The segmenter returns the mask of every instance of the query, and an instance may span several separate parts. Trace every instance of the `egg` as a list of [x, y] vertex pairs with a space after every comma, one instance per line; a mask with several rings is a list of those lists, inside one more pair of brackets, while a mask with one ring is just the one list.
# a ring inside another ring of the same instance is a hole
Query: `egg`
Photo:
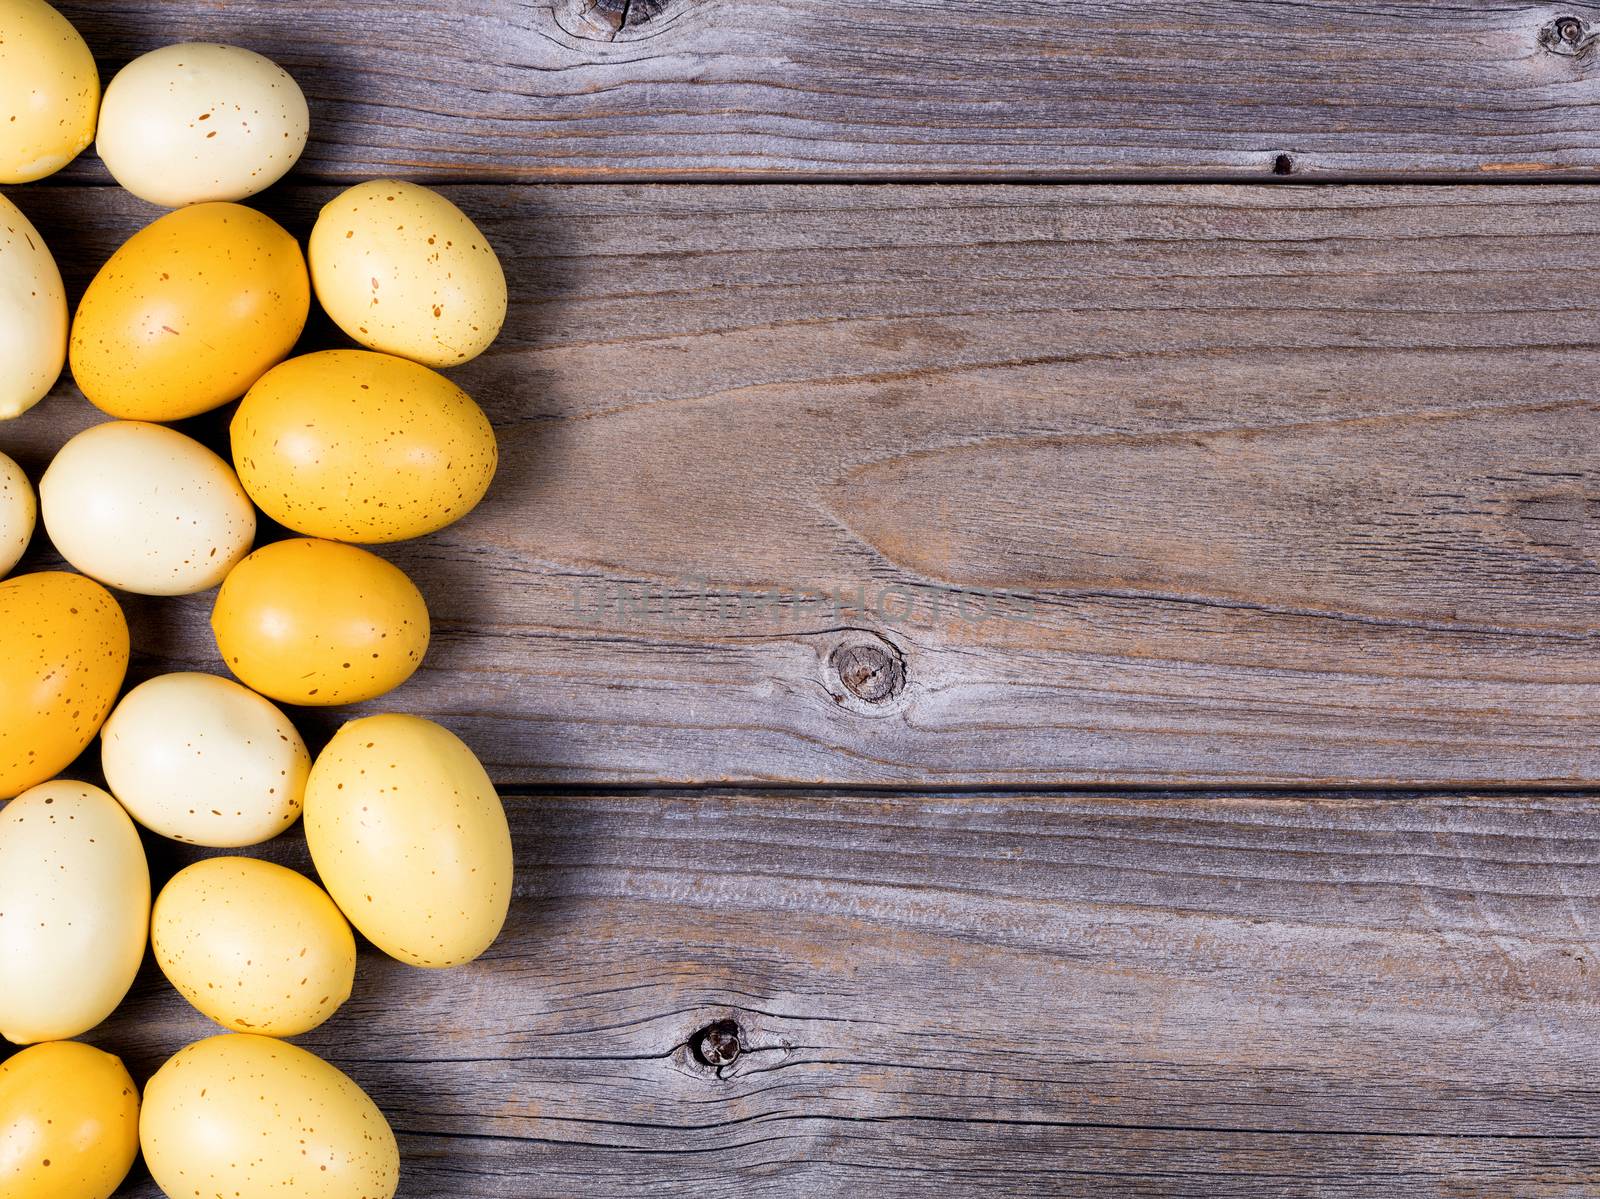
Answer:
[[308, 246], [314, 290], [328, 315], [352, 338], [364, 346], [437, 367], [456, 365], [476, 357], [493, 341], [507, 317], [507, 288], [501, 265], [490, 243], [465, 213], [438, 192], [408, 182], [374, 181], [352, 187], [328, 203], [317, 218]]
[[210, 619], [218, 648], [228, 668], [247, 686], [280, 702], [316, 706], [353, 703], [374, 698], [401, 684], [417, 669], [427, 651], [430, 629], [427, 607], [419, 591], [400, 569], [364, 549], [324, 540], [293, 539], [264, 546], [241, 561], [224, 580]]
[[128, 667], [130, 643], [127, 623], [115, 599], [100, 585], [77, 574], [41, 571], [0, 581], [0, 799], [8, 798], [59, 773], [81, 753], [99, 731], [116, 698]]
[[206, 201], [236, 201], [257, 193], [282, 177], [300, 157], [309, 135], [309, 114], [305, 97], [293, 78], [273, 61], [242, 47], [205, 43], [169, 45], [140, 56], [119, 71], [105, 91], [95, 148], [118, 184], [146, 201], [171, 208]]
[[100, 95], [99, 76], [93, 56], [80, 34], [56, 9], [41, 0], [0, 0], [0, 186], [25, 183], [50, 175], [66, 165], [94, 140]]
[[292, 358], [269, 371], [245, 396], [231, 424], [232, 453], [246, 491], [271, 519], [296, 531], [317, 537], [356, 542], [388, 542], [427, 534], [450, 524], [475, 506], [490, 485], [498, 459], [493, 431], [485, 415], [466, 393], [440, 374], [409, 360], [365, 351], [334, 350]]
[[8, 456], [0, 453], [0, 579], [7, 575], [21, 558], [31, 539], [35, 523], [37, 507], [33, 490], [21, 468]]
[[268, 700], [231, 680], [204, 673], [180, 672], [158, 676], [132, 689], [113, 710], [102, 731], [101, 762], [109, 788], [137, 822], [167, 838], [210, 847], [231, 848], [258, 844], [282, 833], [299, 817], [310, 760], [306, 745], [288, 718]]
[[[0, 419], [11, 419], [30, 409], [52, 389], [67, 358], [68, 311], [63, 280], [46, 243], [28, 219], [11, 201], [0, 195]], [[0, 73], [3, 69], [5, 45], [0, 40]]]
[[119, 1058], [78, 1042], [62, 1041], [33, 1045], [0, 1064], [0, 1194], [10, 1199], [110, 1199], [130, 1170], [138, 1150], [139, 1095], [132, 1079]]
[[388, 955], [420, 967], [449, 967], [475, 959], [493, 943], [506, 919], [513, 885], [512, 848], [504, 809], [481, 763], [461, 740], [439, 724], [413, 715], [389, 714], [355, 720], [342, 727], [315, 761], [305, 796], [305, 835], [315, 866], [330, 894], [357, 929]]
[[144, 954], [150, 911], [150, 882], [145, 855], [134, 823], [110, 795], [88, 784], [59, 780], [30, 788], [0, 810], [0, 1037], [18, 1044], [73, 1038], [93, 1028], [112, 1013], [129, 990]]
[[86, 397], [108, 415], [132, 420], [171, 421], [194, 416], [241, 397], [260, 376], [288, 354], [305, 326], [311, 296], [304, 258], [295, 239], [267, 216], [237, 204], [207, 203], [168, 213], [133, 235], [110, 258], [87, 287], [70, 331], [69, 360], [74, 377]]
[[393, 1133], [379, 1109], [351, 1078], [306, 1050], [278, 1039], [246, 1034], [223, 1034], [191, 1044], [173, 1057], [148, 1081], [140, 1121], [140, 1139], [146, 1163], [159, 1189], [171, 1196], [226, 1196], [233, 1199], [391, 1199], [399, 1185], [399, 1154]]
[[323, 1024], [351, 996], [356, 962], [356, 945], [348, 923], [326, 893], [304, 876], [274, 863], [239, 857], [220, 857], [200, 861], [181, 870], [161, 891], [152, 914], [151, 941], [157, 964], [180, 993], [202, 1013], [231, 1030], [279, 1037], [296, 1036]]
[[56, 549], [74, 567], [109, 586], [145, 595], [185, 595], [216, 586], [249, 550], [255, 536], [255, 511], [231, 467], [195, 440], [161, 425], [115, 420], [95, 426], [74, 436], [60, 449], [40, 482], [40, 507], [44, 527]]

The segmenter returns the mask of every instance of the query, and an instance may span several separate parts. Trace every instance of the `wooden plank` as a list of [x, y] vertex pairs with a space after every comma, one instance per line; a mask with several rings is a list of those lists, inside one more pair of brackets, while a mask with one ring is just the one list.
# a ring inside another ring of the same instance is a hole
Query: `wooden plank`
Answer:
[[[1579, 1197], [1600, 1188], [1595, 928], [1600, 927], [1600, 802], [1591, 796], [887, 795], [736, 793], [539, 795], [510, 801], [520, 872], [509, 929], [487, 959], [455, 972], [420, 972], [363, 950], [355, 998], [325, 1027], [301, 1039], [366, 1085], [402, 1135], [407, 1199], [618, 1196], [1063, 1195]], [[209, 1026], [148, 969], [127, 1006], [92, 1039], [125, 1055], [138, 1080]], [[742, 1052], [719, 1071], [694, 1059], [698, 1031], [733, 1020]], [[305, 865], [297, 832], [267, 847], [279, 860]], [[194, 852], [165, 842], [156, 852], [162, 874]], [[155, 1199], [142, 1182], [124, 1194]]]
[[[392, 549], [431, 600], [438, 636], [424, 671], [388, 703], [441, 716], [478, 747], [501, 782], [1027, 784], [1098, 782], [1584, 783], [1600, 779], [1596, 582], [1600, 540], [1600, 430], [1595, 393], [1600, 197], [1580, 187], [1372, 189], [644, 186], [456, 189], [510, 265], [513, 307], [502, 341], [456, 376], [486, 405], [503, 439], [503, 470], [483, 507], [443, 535]], [[112, 189], [42, 188], [17, 192], [79, 282], [146, 211]], [[217, 665], [202, 598], [129, 602], [143, 670]], [[68, 388], [0, 433], [35, 474], [64, 436], [94, 416]], [[287, 193], [273, 209], [302, 232], [326, 191]], [[316, 712], [305, 719], [315, 737], [340, 717]]]
[[1221, 177], [1251, 179], [1591, 177], [1600, 161], [1600, 135], [1591, 98], [1600, 56], [1591, 51], [1599, 8], [1592, 3], [1516, 6], [1215, 0], [1209, 3], [1020, 4], [1015, 0], [395, 0], [221, 0], [200, 4], [82, 2], [59, 5], [85, 34], [108, 75], [135, 54], [176, 40], [235, 41], [274, 56], [297, 75], [312, 101], [314, 138], [300, 177], [343, 180], [394, 175], [459, 181], [738, 178], [864, 179]]

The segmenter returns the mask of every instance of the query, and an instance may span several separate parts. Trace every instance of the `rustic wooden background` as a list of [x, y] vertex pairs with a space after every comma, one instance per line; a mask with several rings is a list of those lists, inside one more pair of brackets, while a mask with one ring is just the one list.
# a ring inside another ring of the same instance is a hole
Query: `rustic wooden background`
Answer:
[[[505, 466], [482, 508], [438, 537], [392, 548], [434, 607], [436, 640], [425, 669], [386, 704], [438, 717], [473, 742], [506, 792], [519, 854], [518, 897], [505, 938], [474, 967], [431, 975], [364, 953], [356, 998], [305, 1042], [360, 1080], [401, 1133], [407, 1199], [919, 1195], [1579, 1197], [1600, 1193], [1600, 1009], [1592, 928], [1600, 924], [1600, 581], [1599, 7], [1283, 2], [1026, 4], [1013, 0], [282, 0], [63, 4], [111, 73], [131, 56], [175, 39], [237, 41], [283, 61], [311, 99], [314, 140], [296, 174], [258, 202], [300, 234], [340, 185], [381, 174], [438, 183], [481, 223], [507, 263], [513, 307], [501, 342], [456, 375], [496, 420]], [[153, 210], [112, 187], [92, 154], [50, 182], [9, 190], [53, 245], [74, 291]], [[148, 968], [125, 1010], [91, 1039], [126, 1056], [139, 1079], [208, 1027]], [[219, 670], [202, 598], [128, 601], [141, 677], [176, 667]], [[36, 477], [64, 437], [98, 418], [69, 384], [0, 438]], [[298, 713], [316, 743], [348, 713]], [[192, 851], [150, 843], [161, 878]], [[261, 852], [307, 866], [296, 834]], [[226, 413], [186, 426], [218, 444]]]

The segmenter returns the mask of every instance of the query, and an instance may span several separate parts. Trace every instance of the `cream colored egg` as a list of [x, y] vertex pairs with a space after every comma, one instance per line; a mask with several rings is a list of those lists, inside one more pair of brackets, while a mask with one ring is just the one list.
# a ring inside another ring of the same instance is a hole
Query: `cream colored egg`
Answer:
[[0, 196], [0, 419], [14, 418], [32, 407], [51, 390], [62, 371], [67, 351], [68, 311], [63, 280], [46, 243], [22, 212], [4, 196]]
[[255, 511], [231, 467], [197, 441], [164, 426], [132, 421], [112, 421], [84, 430], [64, 444], [40, 482], [40, 508], [45, 529], [57, 550], [78, 570], [112, 587], [147, 595], [191, 594], [217, 585], [250, 550], [255, 533]]
[[478, 356], [493, 340], [507, 317], [507, 286], [499, 260], [486, 238], [466, 214], [437, 191], [407, 182], [373, 181], [350, 188], [323, 207], [310, 238], [309, 261], [314, 290], [326, 311], [345, 332], [364, 346], [437, 367], [453, 366]]
[[132, 983], [144, 954], [150, 910], [150, 883], [145, 854], [133, 822], [110, 795], [88, 784], [59, 780], [26, 790], [0, 812], [0, 1036], [19, 1044], [74, 1038], [99, 1024], [119, 1005]]
[[289, 719], [268, 700], [231, 680], [204, 673], [180, 672], [156, 677], [132, 689], [115, 708], [102, 731], [101, 762], [110, 789], [139, 823], [168, 838], [203, 846], [233, 848], [261, 843], [285, 831], [299, 817], [310, 760], [305, 744]]
[[100, 94], [98, 69], [87, 45], [71, 24], [45, 0], [0, 0], [0, 185], [26, 183], [56, 172], [77, 156], [94, 139]]
[[100, 118], [96, 149], [117, 182], [146, 201], [172, 208], [205, 201], [235, 201], [257, 193], [283, 176], [296, 163], [308, 139], [309, 115], [305, 97], [293, 78], [273, 61], [241, 47], [207, 43], [183, 43], [151, 51], [127, 64], [107, 86]]
[[221, 1196], [236, 1199], [391, 1199], [398, 1187], [399, 1155], [393, 1132], [379, 1109], [352, 1079], [308, 1051], [278, 1039], [245, 1034], [223, 1034], [190, 1045], [168, 1061], [147, 1083], [140, 1121], [140, 1141], [147, 1166], [160, 1189], [169, 1196]]
[[37, 505], [32, 486], [19, 466], [8, 456], [0, 453], [0, 578], [4, 577], [20, 560], [30, 541], [36, 521]]
[[220, 857], [194, 863], [174, 876], [155, 901], [150, 936], [155, 957], [166, 977], [201, 1012], [231, 1030], [279, 1037], [296, 1036], [323, 1024], [350, 997], [356, 964], [356, 945], [348, 923], [325, 892], [301, 874], [273, 863], [243, 857]]
[[512, 888], [513, 852], [503, 807], [482, 765], [461, 740], [436, 723], [412, 715], [391, 714], [352, 720], [335, 735], [314, 764], [305, 797], [305, 830], [312, 857], [325, 886], [351, 922], [383, 951], [400, 960], [423, 967], [448, 967], [475, 959], [493, 943], [506, 919]]

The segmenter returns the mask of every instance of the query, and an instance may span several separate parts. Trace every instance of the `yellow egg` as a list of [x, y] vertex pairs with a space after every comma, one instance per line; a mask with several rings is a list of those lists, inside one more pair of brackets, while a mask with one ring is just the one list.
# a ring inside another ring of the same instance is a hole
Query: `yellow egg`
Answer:
[[0, 453], [0, 578], [4, 577], [20, 560], [30, 541], [35, 525], [37, 506], [33, 490], [22, 469], [8, 456]]
[[70, 162], [94, 139], [100, 95], [99, 76], [90, 49], [72, 25], [44, 0], [0, 0], [0, 185], [25, 183], [50, 175]]
[[62, 1041], [31, 1046], [0, 1064], [0, 1194], [9, 1199], [110, 1199], [128, 1173], [138, 1151], [139, 1096], [134, 1083], [119, 1058], [78, 1042]]
[[204, 203], [169, 213], [132, 236], [106, 263], [87, 288], [72, 325], [69, 354], [73, 374], [84, 395], [109, 415], [131, 420], [168, 421], [193, 416], [240, 397], [263, 374], [289, 352], [303, 329], [309, 311], [309, 287], [304, 259], [295, 239], [268, 217], [235, 203]]
[[77, 569], [112, 587], [144, 595], [186, 595], [215, 586], [250, 549], [256, 529], [254, 509], [230, 466], [200, 443], [163, 425], [113, 420], [82, 431], [62, 446], [40, 482], [40, 505], [43, 524], [55, 548]]
[[314, 763], [306, 791], [304, 820], [308, 845], [322, 882], [356, 928], [387, 954], [418, 967], [449, 967], [475, 959], [495, 941], [507, 916], [513, 877], [512, 848], [504, 809], [483, 767], [465, 743], [440, 725], [416, 716], [393, 714], [357, 719], [341, 728]]
[[[52, 389], [66, 360], [68, 327], [66, 295], [61, 275], [43, 238], [18, 208], [0, 195], [0, 419], [14, 418], [32, 407]], [[0, 72], [4, 71], [4, 46], [0, 44]], [[0, 0], [0, 14], [6, 1]]]
[[147, 1083], [140, 1123], [140, 1140], [147, 1166], [157, 1185], [169, 1196], [222, 1196], [233, 1199], [392, 1199], [399, 1182], [399, 1153], [393, 1133], [379, 1109], [352, 1079], [306, 1050], [278, 1039], [244, 1034], [222, 1034], [192, 1044], [171, 1058]]
[[16, 576], [0, 583], [0, 800], [59, 774], [89, 745], [110, 711], [127, 671], [130, 645], [127, 624], [115, 600], [102, 586], [82, 576], [60, 572], [42, 572]]
[[169, 207], [208, 201], [240, 200], [271, 185], [295, 164], [306, 144], [310, 120], [305, 98], [292, 76], [267, 58], [243, 48], [210, 43], [185, 43], [166, 46], [138, 57], [119, 71], [106, 90], [98, 127], [97, 151], [116, 181], [143, 200]]
[[436, 191], [408, 182], [374, 181], [352, 187], [327, 204], [318, 217], [308, 247], [315, 292], [328, 314], [345, 332], [362, 345], [437, 367], [456, 365], [477, 356], [492, 342], [506, 318], [507, 292], [503, 270], [489, 242], [465, 213]]
[[214, 847], [254, 846], [283, 832], [299, 817], [310, 760], [306, 745], [288, 718], [265, 698], [231, 680], [193, 671], [160, 675], [133, 688], [116, 707], [102, 730], [101, 764], [110, 789], [138, 823], [178, 841]]
[[92, 1029], [112, 1013], [131, 987], [144, 953], [150, 910], [150, 883], [144, 851], [132, 820], [110, 795], [88, 784], [59, 780], [29, 789], [0, 810], [0, 1036], [19, 1044], [71, 1038]]
[[350, 996], [355, 972], [356, 946], [348, 923], [325, 892], [297, 872], [269, 862], [239, 857], [220, 857], [197, 862], [176, 874], [155, 901], [150, 936], [156, 960], [168, 980], [201, 1012], [229, 1029], [277, 1037], [295, 1036], [322, 1025]]
[[424, 535], [452, 523], [476, 505], [488, 488], [497, 463], [496, 443], [488, 419], [467, 394], [443, 376], [412, 361], [372, 352], [336, 350], [295, 357], [270, 370], [247, 394], [231, 424], [233, 456], [246, 491], [268, 516], [290, 529], [313, 536], [355, 542], [388, 542]]
[[430, 626], [424, 598], [401, 570], [370, 552], [336, 542], [294, 538], [260, 548], [237, 565], [222, 584], [210, 619], [219, 651], [230, 670], [249, 687], [280, 702], [317, 706], [353, 703], [377, 697], [404, 682], [420, 665], [428, 646]]

